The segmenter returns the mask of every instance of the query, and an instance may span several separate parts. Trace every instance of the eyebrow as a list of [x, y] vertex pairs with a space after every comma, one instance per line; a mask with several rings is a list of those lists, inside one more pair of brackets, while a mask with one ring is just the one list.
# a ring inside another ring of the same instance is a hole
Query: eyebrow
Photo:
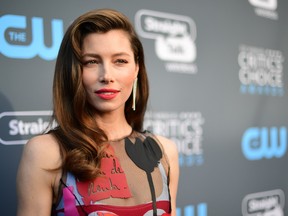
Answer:
[[[84, 53], [82, 56], [82, 58], [88, 57], [92, 57], [101, 58], [101, 55], [93, 53]], [[118, 52], [120, 53], [116, 53], [112, 55], [112, 57], [125, 56], [132, 56], [126, 52]]]

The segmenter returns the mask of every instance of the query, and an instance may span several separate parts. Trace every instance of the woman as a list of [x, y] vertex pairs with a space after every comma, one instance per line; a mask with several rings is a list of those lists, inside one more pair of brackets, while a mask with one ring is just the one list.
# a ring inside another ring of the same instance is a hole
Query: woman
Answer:
[[179, 173], [177, 149], [174, 143], [166, 138], [141, 131], [148, 98], [148, 83], [144, 60], [144, 54], [142, 45], [127, 17], [117, 11], [108, 9], [89, 11], [76, 19], [65, 33], [59, 52], [55, 69], [53, 88], [54, 120], [58, 123], [56, 127], [45, 134], [34, 137], [25, 145], [17, 176], [17, 187], [19, 200], [18, 207], [18, 216], [79, 215], [134, 215], [176, 215], [176, 197]]

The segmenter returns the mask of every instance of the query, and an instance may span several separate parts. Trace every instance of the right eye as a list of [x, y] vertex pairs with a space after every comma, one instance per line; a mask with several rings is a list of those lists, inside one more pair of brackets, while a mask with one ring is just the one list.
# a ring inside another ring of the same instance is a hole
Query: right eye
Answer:
[[89, 65], [96, 64], [100, 63], [96, 60], [95, 59], [91, 60], [83, 61], [83, 65]]

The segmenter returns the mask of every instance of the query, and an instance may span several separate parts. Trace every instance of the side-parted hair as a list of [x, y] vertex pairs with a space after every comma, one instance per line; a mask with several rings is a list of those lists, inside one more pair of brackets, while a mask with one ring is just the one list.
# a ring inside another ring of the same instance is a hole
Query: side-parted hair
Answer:
[[145, 67], [143, 47], [129, 19], [123, 14], [115, 10], [109, 9], [99, 9], [87, 12], [76, 19], [68, 28], [62, 41], [56, 62], [53, 86], [53, 120], [57, 122], [57, 127], [49, 132], [54, 135], [60, 147], [60, 150], [63, 161], [61, 169], [65, 172], [71, 172], [80, 180], [86, 180], [94, 178], [100, 175], [100, 162], [105, 153], [103, 143], [107, 140], [107, 136], [98, 126], [95, 120], [95, 109], [89, 104], [85, 90], [82, 83], [82, 47], [84, 38], [91, 33], [105, 33], [111, 30], [122, 30], [127, 33], [134, 56], [135, 63], [139, 65], [136, 104], [136, 111], [132, 110], [132, 93], [125, 104], [125, 116], [127, 121], [135, 131], [143, 131], [143, 123], [149, 92], [147, 73]]

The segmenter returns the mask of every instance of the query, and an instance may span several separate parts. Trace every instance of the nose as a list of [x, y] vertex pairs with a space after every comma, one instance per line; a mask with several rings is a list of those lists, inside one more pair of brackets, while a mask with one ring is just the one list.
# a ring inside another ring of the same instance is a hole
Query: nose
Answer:
[[106, 84], [112, 82], [114, 82], [113, 73], [111, 66], [107, 63], [103, 63], [101, 67], [99, 72], [100, 72], [99, 80], [101, 83], [105, 83]]

